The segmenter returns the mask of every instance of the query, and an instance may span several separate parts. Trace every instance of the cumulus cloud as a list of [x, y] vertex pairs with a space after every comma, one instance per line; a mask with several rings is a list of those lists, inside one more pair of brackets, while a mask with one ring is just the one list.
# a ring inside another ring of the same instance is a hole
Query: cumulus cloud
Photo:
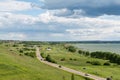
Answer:
[[[52, 13], [50, 11], [46, 11], [46, 13], [43, 13], [37, 16], [33, 16], [20, 14], [6, 13], [7, 14], [1, 13], [0, 14], [0, 30], [1, 34], [4, 33], [4, 36], [1, 35], [1, 37], [5, 39], [5, 38], [12, 39], [21, 39], [38, 40], [100, 40], [109, 39], [113, 39], [113, 35], [114, 36], [116, 40], [120, 38], [120, 19], [119, 16], [113, 16], [115, 19], [118, 18], [119, 18], [118, 20], [109, 19], [107, 15], [100, 16], [95, 18], [85, 17], [74, 18], [70, 17], [56, 16]], [[5, 34], [8, 35], [12, 35], [4, 38]], [[111, 19], [113, 17], [111, 16], [110, 16]]]
[[[101, 1], [95, 0], [91, 0], [93, 1], [87, 0], [71, 0], [67, 1], [63, 0], [40, 0], [33, 2], [35, 1], [25, 0], [0, 0], [0, 39], [13, 39], [18, 40], [16, 39], [23, 40], [40, 40], [44, 41], [47, 40], [52, 41], [56, 40], [60, 41], [67, 40], [113, 40], [119, 40], [120, 38], [120, 13], [119, 9], [120, 5], [120, 1], [118, 0], [99, 0]], [[33, 11], [36, 9], [40, 8], [41, 5], [41, 9], [38, 10], [46, 10], [37, 12], [41, 14], [35, 15]], [[38, 3], [38, 1], [42, 1], [42, 3]], [[31, 13], [28, 16], [27, 13]], [[28, 11], [31, 10], [32, 8], [32, 11]]]
[[11, 0], [3, 0], [1, 1], [0, 2], [0, 12], [4, 12], [8, 11], [6, 12], [11, 11], [18, 11], [29, 10], [33, 8], [34, 7], [32, 3], [30, 2], [21, 1]]

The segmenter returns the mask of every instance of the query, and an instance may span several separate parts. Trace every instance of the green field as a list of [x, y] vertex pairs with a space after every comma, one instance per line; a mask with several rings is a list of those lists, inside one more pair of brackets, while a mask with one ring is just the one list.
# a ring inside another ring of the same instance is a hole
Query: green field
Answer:
[[[20, 55], [20, 54], [17, 50], [17, 48], [21, 48], [24, 47], [20, 45], [19, 47], [5, 46], [7, 44], [2, 45], [1, 43], [0, 48], [0, 80], [71, 80], [71, 73], [66, 72], [55, 68], [49, 66], [42, 63], [35, 58], [30, 57], [28, 56], [23, 55], [25, 54]], [[75, 80], [86, 80], [86, 79], [80, 76], [75, 75]], [[65, 79], [62, 78], [64, 77]]]
[[[82, 71], [88, 73], [103, 77], [107, 78], [108, 77], [112, 77], [113, 79], [114, 80], [120, 80], [120, 75], [119, 77], [120, 71], [120, 66], [116, 64], [111, 63], [111, 65], [109, 66], [104, 66], [103, 64], [108, 61], [106, 60], [99, 59], [87, 57], [79, 54], [77, 53], [72, 53], [66, 50], [63, 46], [64, 45], [44, 45], [40, 48], [42, 48], [41, 50], [42, 54], [43, 52], [45, 56], [49, 54], [57, 63], [65, 66], [71, 68]], [[97, 65], [93, 65], [85, 62], [87, 62], [88, 61], [98, 61], [103, 65], [99, 65], [95, 66]], [[45, 49], [48, 47], [52, 48], [51, 49], [50, 51]], [[61, 59], [64, 59], [64, 61], [61, 61]]]

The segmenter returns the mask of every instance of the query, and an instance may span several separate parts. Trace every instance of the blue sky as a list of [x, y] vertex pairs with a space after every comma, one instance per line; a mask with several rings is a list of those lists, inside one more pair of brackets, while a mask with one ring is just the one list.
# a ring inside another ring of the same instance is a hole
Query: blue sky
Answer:
[[93, 1], [87, 0], [68, 0], [70, 1], [64, 0], [0, 0], [0, 39], [3, 40], [25, 40], [54, 41], [71, 41], [94, 40], [120, 40], [120, 0], [99, 0], [101, 1], [95, 0], [91, 0]]

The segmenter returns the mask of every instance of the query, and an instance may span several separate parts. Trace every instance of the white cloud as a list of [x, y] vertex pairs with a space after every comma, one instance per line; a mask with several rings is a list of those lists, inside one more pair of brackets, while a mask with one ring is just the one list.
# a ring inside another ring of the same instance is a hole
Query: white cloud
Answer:
[[[0, 13], [0, 32], [4, 32], [4, 38], [1, 34], [1, 38], [14, 39], [28, 39], [35, 40], [33, 39], [42, 40], [94, 40], [115, 39], [117, 40], [120, 39], [120, 19], [119, 16], [114, 16], [113, 20], [112, 17], [112, 16], [107, 15], [105, 16], [105, 15], [99, 17], [93, 18], [88, 17], [72, 18], [56, 16], [50, 12], [48, 11], [45, 13], [41, 14], [36, 17], [28, 15], [18, 14], [9, 13], [3, 14], [5, 13]], [[111, 17], [111, 19], [106, 18], [106, 17], [107, 16]], [[115, 18], [119, 18], [118, 20], [114, 20]], [[5, 36], [8, 35], [9, 35], [9, 37]]]
[[4, 1], [0, 1], [0, 10], [1, 12], [12, 11], [19, 11], [32, 9], [32, 5], [31, 4], [33, 3], [21, 1], [11, 0], [6, 0]]
[[6, 39], [9, 40], [25, 40], [26, 39], [26, 35], [21, 33], [4, 33], [0, 34], [1, 39], [6, 40]]

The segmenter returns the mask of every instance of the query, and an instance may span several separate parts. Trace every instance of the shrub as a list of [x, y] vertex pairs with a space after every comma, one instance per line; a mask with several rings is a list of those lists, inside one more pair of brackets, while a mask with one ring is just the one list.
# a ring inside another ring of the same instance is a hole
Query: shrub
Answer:
[[24, 56], [21, 54], [19, 54], [19, 56]]
[[42, 52], [41, 54], [42, 58], [45, 58], [45, 54]]
[[92, 61], [91, 64], [94, 65], [100, 65], [102, 64], [98, 61]]
[[65, 61], [65, 58], [62, 58], [61, 61]]
[[111, 65], [110, 62], [106, 62], [102, 65], [109, 66]]
[[81, 50], [79, 50], [78, 53], [81, 54], [84, 52]]
[[23, 48], [23, 50], [27, 51], [31, 51], [30, 50], [29, 48]]
[[76, 52], [76, 48], [73, 46], [69, 46], [67, 47], [68, 51], [72, 52]]
[[19, 46], [14, 44], [13, 47], [17, 47]]
[[75, 61], [77, 61], [77, 59], [72, 59]]
[[69, 58], [69, 60], [74, 60], [71, 58]]
[[86, 63], [92, 63], [90, 61], [86, 61]]
[[28, 52], [24, 53], [26, 56], [29, 56], [34, 58], [36, 56], [35, 53], [36, 52]]
[[56, 61], [52, 59], [50, 55], [47, 55], [46, 59], [48, 62], [57, 63]]
[[23, 50], [20, 49], [19, 52], [22, 53], [23, 53]]

